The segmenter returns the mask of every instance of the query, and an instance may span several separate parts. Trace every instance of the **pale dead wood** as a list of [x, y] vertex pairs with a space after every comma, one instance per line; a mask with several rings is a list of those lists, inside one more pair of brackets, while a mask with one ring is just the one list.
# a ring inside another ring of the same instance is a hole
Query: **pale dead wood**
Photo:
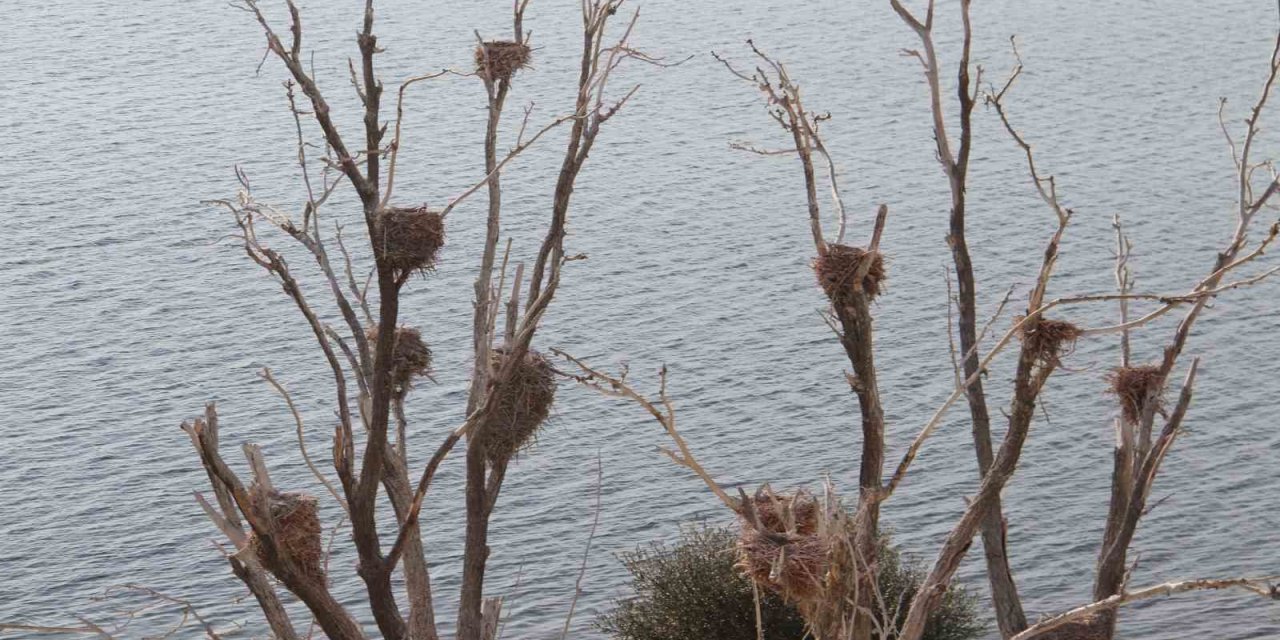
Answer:
[[577, 382], [604, 395], [628, 399], [638, 404], [658, 422], [676, 446], [678, 452], [664, 447], [659, 448], [661, 452], [677, 464], [693, 472], [723, 504], [736, 513], [740, 507], [737, 501], [729, 496], [698, 461], [684, 438], [677, 429], [674, 406], [667, 392], [667, 370], [665, 366], [659, 371], [659, 394], [656, 402], [637, 392], [627, 381], [628, 370], [624, 368], [620, 376], [612, 376], [561, 350], [552, 348], [552, 353], [566, 360], [579, 370], [580, 374], [564, 373]]
[[[800, 84], [791, 78], [784, 64], [774, 59], [748, 40], [748, 46], [760, 63], [750, 75], [737, 70], [728, 60], [713, 52], [713, 56], [734, 75], [751, 83], [765, 95], [768, 114], [792, 137], [793, 149], [801, 163], [811, 234], [818, 254], [813, 266], [831, 303], [831, 314], [837, 322], [828, 322], [839, 338], [854, 372], [845, 376], [858, 399], [863, 444], [860, 463], [859, 511], [864, 528], [855, 536], [861, 546], [850, 556], [866, 558], [873, 554], [877, 533], [884, 450], [884, 411], [881, 403], [874, 354], [874, 339], [871, 306], [884, 275], [883, 260], [879, 248], [888, 213], [887, 205], [879, 206], [866, 250], [841, 244], [847, 232], [847, 215], [837, 182], [835, 164], [819, 133], [820, 124], [832, 116], [809, 111], [803, 103]], [[854, 562], [852, 568], [860, 574], [854, 595], [862, 600], [853, 605], [850, 621], [841, 614], [805, 616], [819, 635], [833, 637], [848, 628], [855, 640], [870, 638], [871, 583], [875, 582], [874, 568]], [[835, 210], [837, 244], [829, 244], [824, 238], [821, 208], [817, 195], [816, 174], [813, 157], [814, 150], [826, 161], [829, 186]], [[853, 259], [853, 269], [844, 267]]]
[[[533, 268], [523, 315], [505, 340], [497, 366], [479, 360], [473, 370], [479, 374], [468, 403], [469, 420], [479, 427], [486, 423], [515, 381], [517, 366], [526, 361], [534, 335], [557, 290], [564, 258], [563, 242], [568, 211], [576, 179], [605, 121], [612, 117], [635, 94], [635, 87], [611, 105], [604, 102], [610, 75], [625, 59], [649, 60], [628, 44], [639, 14], [634, 13], [614, 46], [605, 46], [607, 24], [623, 4], [622, 0], [598, 0], [583, 4], [583, 45], [574, 112], [552, 123], [571, 122], [571, 130], [554, 193], [551, 220]], [[483, 577], [488, 550], [487, 543], [489, 517], [498, 498], [510, 459], [507, 455], [495, 457], [475, 437], [468, 443], [466, 458], [466, 490], [467, 520], [458, 636], [466, 640], [483, 636]], [[490, 169], [484, 181], [460, 196], [464, 197], [483, 184], [489, 184], [490, 214], [482, 272], [492, 265], [496, 248], [500, 190], [498, 181], [500, 170], [513, 155], [497, 162], [494, 144], [497, 120], [510, 78], [499, 74], [481, 74], [490, 100], [490, 122], [486, 137], [486, 166]], [[477, 355], [490, 351], [497, 323], [487, 322], [497, 301], [491, 294], [491, 277], [486, 271], [476, 283], [475, 339]], [[513, 32], [521, 39], [523, 3], [514, 3]], [[546, 127], [527, 142], [517, 142], [516, 153], [550, 129]], [[512, 287], [519, 291], [519, 280]]]
[[316, 466], [307, 451], [305, 443], [303, 419], [287, 389], [272, 375], [270, 368], [263, 368], [260, 375], [284, 400], [295, 421], [297, 438], [299, 450], [307, 467], [335, 500], [346, 511], [348, 506], [332, 484]]
[[[1124, 233], [1119, 214], [1113, 216], [1112, 225], [1116, 233], [1116, 257], [1115, 276], [1118, 292], [1122, 295], [1128, 294], [1134, 283], [1129, 262], [1132, 251], [1132, 243]], [[1119, 302], [1120, 325], [1127, 327], [1121, 330], [1120, 347], [1121, 352], [1120, 367], [1130, 367], [1131, 359], [1130, 332], [1126, 325], [1129, 321], [1129, 298], [1121, 298]]]
[[0, 632], [9, 631], [15, 631], [28, 633], [49, 634], [65, 634], [94, 635], [100, 637], [110, 638], [110, 636], [100, 629], [88, 626], [76, 627], [35, 625], [11, 623], [0, 623]]
[[[581, 67], [574, 110], [537, 129], [530, 127], [532, 105], [526, 109], [513, 147], [503, 155], [497, 152], [498, 126], [513, 74], [492, 72], [489, 43], [480, 42], [487, 73], [468, 74], [444, 71], [410, 77], [398, 86], [393, 134], [388, 145], [382, 144], [388, 128], [379, 118], [383, 87], [375, 68], [378, 45], [373, 0], [365, 0], [356, 42], [361, 55], [349, 61], [350, 82], [363, 109], [363, 139], [359, 144], [340, 133], [330, 107], [304, 57], [302, 15], [294, 0], [286, 0], [288, 30], [277, 32], [256, 0], [242, 0], [238, 5], [253, 15], [267, 39], [267, 56], [281, 60], [289, 75], [286, 92], [297, 138], [297, 158], [306, 199], [299, 217], [255, 200], [246, 175], [236, 172], [242, 188], [236, 199], [213, 202], [233, 213], [245, 253], [280, 283], [311, 329], [333, 374], [338, 423], [331, 448], [338, 482], [330, 483], [305, 447], [303, 418], [291, 394], [268, 369], [262, 376], [287, 401], [305, 465], [348, 514], [369, 608], [381, 638], [437, 638], [433, 606], [418, 517], [433, 475], [455, 444], [491, 420], [520, 363], [534, 356], [529, 346], [559, 284], [563, 264], [581, 256], [566, 257], [562, 244], [575, 181], [603, 125], [631, 99], [638, 87], [611, 99], [609, 81], [626, 60], [669, 66], [630, 43], [639, 14], [632, 14], [617, 40], [609, 40], [608, 26], [624, 0], [584, 0]], [[403, 400], [409, 384], [397, 373], [392, 386], [401, 291], [416, 268], [390, 253], [389, 234], [377, 235], [403, 207], [392, 206], [409, 86], [447, 75], [482, 78], [489, 101], [484, 174], [434, 214], [440, 222], [473, 194], [487, 186], [489, 200], [486, 239], [476, 290], [474, 385], [468, 401], [466, 423], [451, 432], [427, 464], [415, 488], [408, 477], [408, 422]], [[361, 638], [359, 624], [280, 542], [289, 531], [279, 528], [268, 504], [275, 495], [260, 448], [244, 447], [254, 480], [244, 484], [219, 455], [212, 407], [205, 417], [185, 425], [206, 469], [218, 506], [198, 496], [199, 505], [233, 544], [251, 590], [269, 572], [306, 604], [323, 632], [331, 638]], [[561, 124], [573, 125], [553, 197], [552, 216], [523, 299], [523, 262], [516, 269], [505, 332], [499, 337], [496, 326], [511, 246], [493, 283], [501, 215], [501, 174], [509, 163]], [[478, 640], [494, 636], [501, 605], [483, 595], [488, 521], [501, 489], [509, 458], [495, 459], [473, 441], [467, 450], [467, 523], [458, 627], [460, 640]], [[357, 282], [353, 257], [336, 222], [334, 228], [342, 263], [334, 266], [322, 233], [320, 209], [343, 183], [350, 183], [359, 197], [372, 245], [375, 264], [363, 286]], [[346, 327], [337, 330], [321, 321], [327, 314], [304, 295], [299, 275], [258, 231], [264, 220], [304, 247], [315, 261]], [[396, 516], [396, 540], [384, 555], [376, 511], [380, 491], [384, 490]], [[304, 124], [314, 121], [325, 138], [319, 176], [313, 180]], [[522, 20], [530, 0], [512, 0], [514, 43], [527, 49], [529, 39]], [[409, 610], [402, 613], [390, 578], [402, 559]], [[370, 289], [376, 280], [378, 311], [370, 309]], [[357, 430], [351, 405], [356, 405], [361, 429]], [[359, 393], [347, 392], [352, 379]]]
[[[947, 179], [951, 202], [948, 237], [958, 286], [957, 304], [958, 328], [964, 375], [972, 381], [962, 387], [970, 410], [972, 433], [979, 476], [985, 478], [994, 463], [989, 411], [977, 351], [977, 285], [966, 235], [967, 179], [973, 141], [972, 116], [981, 83], [982, 68], [978, 66], [975, 77], [971, 78], [970, 64], [973, 33], [969, 0], [960, 0], [959, 10], [962, 26], [962, 43], [956, 70], [956, 100], [959, 113], [959, 134], [954, 146], [947, 124], [941, 78], [941, 68], [934, 35], [935, 1], [929, 0], [923, 20], [897, 0], [891, 0], [890, 5], [906, 25], [914, 31], [920, 43], [921, 50], [905, 50], [904, 54], [919, 61], [925, 78], [937, 158]], [[1026, 626], [1026, 619], [1010, 567], [1005, 541], [1003, 508], [998, 494], [990, 499], [989, 511], [983, 514], [980, 527], [984, 546], [987, 573], [998, 626], [1003, 637], [1007, 638]], [[1041, 304], [1034, 291], [1029, 307], [1034, 308]]]
[[1133, 590], [1125, 591], [1053, 616], [1039, 622], [1013, 637], [1012, 640], [1031, 640], [1070, 621], [1088, 617], [1096, 613], [1112, 611], [1118, 607], [1150, 599], [1195, 591], [1237, 589], [1244, 590], [1274, 600], [1280, 596], [1274, 584], [1276, 576], [1260, 578], [1201, 579], [1169, 582]]
[[[264, 499], [270, 481], [261, 462], [260, 454], [254, 447], [246, 446], [244, 451], [255, 470], [255, 483], [251, 489], [244, 486], [235, 473], [228, 467], [218, 451], [216, 410], [211, 403], [206, 410], [206, 416], [183, 424], [183, 428], [188, 432], [217, 493], [226, 496], [226, 521], [243, 519], [251, 528], [256, 544], [256, 549], [265, 569], [269, 571], [306, 604], [330, 638], [364, 638], [363, 633], [355, 621], [328, 591], [327, 586], [306, 572], [276, 540], [273, 518], [268, 514]], [[260, 599], [271, 596], [252, 585], [255, 561], [246, 556], [243, 562], [246, 572], [242, 578]], [[249, 549], [248, 545], [238, 545], [239, 549]]]
[[[1217, 255], [1210, 273], [1195, 286], [1193, 293], [1199, 294], [1190, 304], [1154, 369], [1157, 384], [1139, 400], [1137, 424], [1119, 420], [1112, 493], [1102, 543], [1098, 556], [1093, 596], [1098, 602], [1123, 595], [1128, 550], [1141, 519], [1148, 510], [1147, 501], [1161, 464], [1179, 434], [1190, 402], [1199, 359], [1193, 360], [1182, 386], [1178, 401], [1158, 437], [1153, 441], [1153, 428], [1164, 383], [1173, 371], [1201, 312], [1217, 293], [1256, 283], [1276, 272], [1278, 268], [1268, 269], [1254, 276], [1223, 284], [1225, 277], [1238, 267], [1259, 257], [1280, 232], [1280, 223], [1272, 223], [1265, 237], [1248, 251], [1248, 232], [1256, 215], [1265, 207], [1278, 188], [1274, 172], [1261, 195], [1254, 196], [1252, 175], [1259, 167], [1270, 166], [1268, 162], [1254, 163], [1250, 156], [1260, 128], [1260, 120], [1280, 71], [1280, 34], [1277, 34], [1265, 82], [1247, 120], [1244, 138], [1238, 149], [1226, 126], [1222, 124], [1237, 172], [1237, 224], [1229, 242]], [[1104, 630], [1114, 635], [1116, 615], [1112, 608], [1099, 613]], [[1166, 304], [1147, 316], [1167, 311], [1172, 305]], [[1132, 324], [1122, 317], [1123, 332]], [[1226, 105], [1222, 101], [1219, 112], [1220, 122]]]

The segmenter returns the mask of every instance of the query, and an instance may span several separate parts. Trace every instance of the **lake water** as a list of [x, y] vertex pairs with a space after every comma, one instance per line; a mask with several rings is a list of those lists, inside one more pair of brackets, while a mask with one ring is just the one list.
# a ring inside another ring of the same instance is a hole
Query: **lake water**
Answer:
[[[6, 152], [0, 206], [0, 620], [72, 624], [76, 613], [105, 621], [132, 599], [95, 600], [108, 586], [134, 581], [192, 601], [218, 625], [248, 624], [244, 636], [262, 632], [256, 610], [210, 543], [217, 534], [190, 496], [207, 483], [179, 423], [217, 399], [226, 443], [261, 442], [279, 485], [318, 492], [296, 452], [291, 417], [255, 372], [269, 365], [303, 405], [313, 452], [324, 452], [333, 420], [327, 369], [290, 302], [229, 238], [233, 221], [199, 201], [234, 195], [237, 163], [250, 175], [260, 199], [295, 208], [302, 198], [280, 64], [271, 60], [255, 75], [264, 40], [250, 16], [221, 2], [17, 1], [0, 8], [0, 130]], [[817, 484], [826, 471], [847, 491], [856, 485], [857, 409], [840, 373], [848, 364], [820, 317], [800, 177], [794, 161], [732, 152], [730, 140], [785, 145], [752, 88], [730, 76], [707, 55], [714, 48], [745, 62], [747, 36], [789, 63], [812, 108], [832, 111], [827, 140], [840, 166], [856, 239], [865, 236], [875, 204], [888, 203], [889, 285], [875, 312], [891, 462], [950, 390], [945, 291], [947, 191], [936, 163], [919, 65], [897, 53], [917, 42], [884, 1], [645, 1], [635, 43], [686, 64], [672, 69], [628, 68], [616, 82], [643, 84], [633, 102], [608, 125], [577, 185], [567, 251], [591, 256], [573, 264], [535, 346], [564, 348], [605, 367], [630, 362], [635, 383], [652, 388], [658, 366], [668, 363], [683, 432], [712, 473], [730, 486]], [[1076, 213], [1050, 295], [1111, 291], [1111, 215], [1121, 213], [1136, 245], [1133, 263], [1142, 290], [1176, 293], [1205, 272], [1233, 227], [1233, 169], [1215, 115], [1222, 95], [1236, 129], [1261, 85], [1277, 22], [1275, 5], [1264, 0], [1089, 2], [991, 0], [975, 3], [975, 59], [998, 81], [1013, 63], [1007, 39], [1017, 33], [1028, 72], [1008, 100], [1011, 115]], [[509, 595], [508, 638], [558, 638], [591, 520], [596, 456], [603, 462], [602, 509], [573, 636], [593, 639], [592, 617], [625, 591], [626, 576], [613, 554], [651, 540], [671, 540], [683, 522], [726, 517], [710, 493], [655, 451], [665, 436], [638, 408], [563, 385], [553, 421], [510, 473], [493, 524], [490, 593]], [[1200, 322], [1187, 351], [1204, 359], [1187, 433], [1170, 456], [1134, 546], [1139, 584], [1189, 577], [1276, 573], [1280, 503], [1276, 473], [1279, 364], [1272, 349], [1280, 307], [1272, 284], [1223, 296]], [[1006, 501], [1012, 562], [1029, 613], [1038, 615], [1087, 601], [1106, 506], [1115, 404], [1102, 393], [1117, 341], [1084, 341], [1051, 384]], [[454, 212], [439, 272], [409, 284], [401, 317], [424, 331], [436, 353], [436, 385], [423, 384], [410, 399], [412, 461], [418, 467], [463, 414], [472, 294], [485, 203], [479, 196]], [[1031, 189], [1016, 149], [991, 112], [978, 108], [970, 194], [970, 232], [985, 315], [1012, 283], [1022, 301], [1054, 221]], [[479, 82], [470, 77], [417, 85], [409, 91], [397, 201], [440, 204], [478, 177], [485, 106]], [[408, 76], [469, 63], [474, 33], [506, 34], [508, 2], [379, 2], [380, 65], [390, 91]], [[883, 516], [904, 548], [930, 559], [977, 483], [965, 411], [960, 407], [928, 446]], [[1280, 636], [1280, 610], [1253, 597], [1190, 595], [1126, 610], [1122, 632], [1130, 638], [1271, 638]], [[576, 2], [535, 0], [526, 20], [539, 49], [512, 96], [510, 118], [532, 100], [537, 123], [570, 107], [579, 24]], [[351, 137], [360, 115], [345, 70], [359, 20], [356, 4], [311, 1], [302, 8], [320, 82]], [[516, 162], [503, 180], [515, 259], [531, 260], [551, 199], [562, 131]], [[450, 460], [431, 495], [427, 542], [446, 622], [452, 618], [460, 558], [461, 461]], [[334, 560], [339, 596], [360, 601], [350, 542], [340, 535]], [[1138, 359], [1153, 359], [1173, 328], [1172, 316], [1135, 339]], [[956, 56], [956, 2], [939, 7], [940, 46], [949, 62]], [[1006, 357], [987, 383], [994, 408], [1007, 402], [1011, 364]], [[175, 620], [170, 612], [152, 611], [121, 635], [133, 636]], [[328, 221], [359, 219], [349, 192], [328, 205]], [[985, 594], [979, 553], [971, 553], [960, 577]], [[1115, 320], [1110, 306], [1075, 310], [1082, 325]]]

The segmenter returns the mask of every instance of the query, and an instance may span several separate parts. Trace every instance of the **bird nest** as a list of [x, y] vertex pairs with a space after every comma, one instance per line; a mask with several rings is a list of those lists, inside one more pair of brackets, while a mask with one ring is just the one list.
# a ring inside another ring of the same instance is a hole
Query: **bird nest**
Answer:
[[[741, 513], [741, 530], [737, 543], [738, 569], [755, 582], [769, 588], [791, 602], [813, 601], [822, 597], [829, 561], [830, 543], [821, 533], [819, 504], [813, 496], [804, 491], [779, 495], [766, 488], [752, 497]], [[756, 518], [747, 515], [753, 510]]]
[[[490, 462], [505, 462], [536, 440], [536, 433], [548, 418], [556, 390], [556, 386], [552, 368], [544, 356], [533, 350], [528, 350], [523, 358], [516, 362], [508, 379], [499, 381], [490, 392], [497, 394], [496, 406], [475, 432], [473, 445], [482, 446]], [[507, 360], [505, 349], [494, 349], [491, 359], [492, 370], [496, 376]]]
[[[845, 304], [852, 301], [856, 295], [864, 294], [874, 297], [882, 291], [882, 282], [886, 275], [883, 256], [878, 252], [840, 244], [829, 244], [825, 253], [814, 260], [813, 265], [819, 284], [832, 303]], [[865, 272], [859, 280], [858, 273], [864, 269]]]
[[[272, 490], [266, 494], [268, 504], [265, 510], [269, 512], [274, 530], [272, 536], [278, 549], [286, 556], [309, 578], [321, 581], [325, 578], [321, 537], [321, 526], [318, 515], [316, 498], [304, 493], [287, 493]], [[249, 546], [265, 565], [272, 566], [258, 536], [254, 534], [250, 537]]]
[[377, 214], [371, 240], [376, 254], [382, 262], [399, 272], [425, 271], [434, 268], [437, 254], [444, 243], [445, 235], [443, 218], [439, 212], [431, 211], [424, 206], [416, 208], [384, 208]]
[[[430, 374], [432, 359], [432, 351], [422, 339], [419, 329], [408, 327], [399, 327], [395, 331], [390, 373], [393, 386], [393, 394], [402, 397], [411, 389], [413, 378]], [[366, 331], [366, 338], [371, 352], [376, 351], [376, 344], [378, 340], [378, 326], [371, 326]]]
[[1096, 614], [1091, 616], [1087, 616], [1069, 621], [1050, 630], [1035, 636], [1036, 640], [1110, 640], [1111, 636], [1108, 632], [1107, 626], [1103, 617]]
[[[1046, 365], [1056, 366], [1061, 364], [1061, 357], [1068, 354], [1074, 350], [1076, 341], [1082, 333], [1081, 329], [1070, 322], [1040, 318], [1037, 322], [1022, 324], [1018, 330], [1025, 349], [1029, 350], [1037, 360]], [[1020, 323], [1025, 319], [1020, 316], [1014, 320]]]
[[1161, 406], [1164, 381], [1159, 365], [1141, 365], [1130, 367], [1122, 367], [1112, 370], [1108, 376], [1110, 392], [1119, 399], [1123, 421], [1133, 426], [1140, 422], [1146, 404], [1149, 398], [1156, 404], [1153, 409], [1158, 410]]
[[509, 81], [515, 72], [527, 66], [531, 58], [531, 51], [528, 45], [520, 42], [495, 40], [484, 42], [477, 46], [475, 52], [475, 60], [477, 67], [477, 74], [484, 79], [493, 80], [505, 80]]

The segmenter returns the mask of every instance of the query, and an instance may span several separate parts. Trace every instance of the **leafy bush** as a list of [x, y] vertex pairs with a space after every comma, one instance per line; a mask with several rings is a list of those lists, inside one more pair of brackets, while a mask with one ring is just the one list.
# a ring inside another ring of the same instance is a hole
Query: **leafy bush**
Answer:
[[[736, 532], [730, 527], [697, 526], [684, 529], [674, 547], [656, 542], [619, 555], [632, 577], [634, 596], [616, 601], [613, 609], [599, 617], [597, 626], [620, 640], [687, 640], [694, 638], [725, 640], [757, 640], [753, 585], [734, 568]], [[884, 540], [880, 546], [879, 559], [880, 570], [879, 583], [888, 616], [894, 618], [894, 630], [904, 621], [909, 598], [919, 588], [924, 572], [917, 564], [906, 561]], [[969, 640], [980, 637], [985, 627], [979, 620], [974, 599], [959, 587], [951, 587], [926, 626], [925, 640]], [[775, 594], [762, 590], [760, 596], [762, 626], [766, 640], [805, 640], [805, 623], [796, 610]]]

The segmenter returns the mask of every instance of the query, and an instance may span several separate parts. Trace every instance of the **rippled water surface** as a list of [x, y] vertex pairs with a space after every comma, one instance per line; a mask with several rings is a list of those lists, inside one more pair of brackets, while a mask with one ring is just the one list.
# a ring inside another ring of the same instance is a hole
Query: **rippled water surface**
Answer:
[[[296, 208], [302, 197], [279, 64], [269, 60], [256, 75], [264, 40], [249, 15], [219, 2], [17, 1], [0, 8], [0, 130], [5, 150], [0, 211], [0, 620], [73, 623], [76, 612], [104, 619], [122, 604], [92, 599], [110, 585], [133, 581], [190, 599], [220, 626], [244, 622], [256, 634], [258, 615], [210, 542], [216, 534], [190, 496], [207, 482], [178, 423], [218, 400], [226, 443], [261, 442], [281, 486], [317, 491], [298, 456], [288, 411], [255, 374], [268, 365], [302, 403], [313, 453], [324, 452], [334, 415], [326, 366], [281, 290], [228, 239], [233, 221], [200, 201], [235, 194], [234, 164], [244, 167], [261, 199]], [[560, 346], [607, 366], [630, 362], [636, 384], [650, 385], [661, 362], [669, 363], [681, 425], [706, 465], [727, 483], [815, 484], [827, 471], [846, 489], [856, 483], [856, 404], [841, 375], [847, 361], [820, 318], [799, 174], [793, 161], [732, 152], [730, 140], [785, 145], [750, 87], [728, 76], [706, 53], [716, 48], [744, 60], [746, 36], [789, 62], [812, 107], [834, 113], [827, 130], [860, 238], [876, 203], [889, 203], [890, 287], [875, 311], [891, 461], [948, 392], [951, 379], [946, 339], [946, 184], [936, 165], [919, 67], [898, 52], [916, 42], [883, 1], [645, 0], [635, 42], [686, 64], [672, 69], [630, 68], [616, 82], [642, 84], [633, 102], [609, 124], [578, 183], [567, 248], [591, 259], [572, 263], [536, 346]], [[1232, 228], [1232, 166], [1214, 114], [1223, 95], [1236, 127], [1261, 84], [1276, 22], [1275, 6], [1262, 0], [1089, 2], [991, 0], [975, 3], [975, 58], [997, 79], [1013, 64], [1007, 38], [1017, 33], [1028, 72], [1009, 98], [1011, 114], [1076, 212], [1051, 295], [1110, 290], [1111, 216], [1122, 214], [1136, 244], [1133, 262], [1142, 288], [1176, 292], [1204, 272]], [[603, 460], [602, 510], [573, 636], [597, 637], [589, 622], [625, 585], [615, 552], [675, 534], [680, 523], [725, 515], [701, 485], [657, 453], [664, 436], [638, 409], [563, 385], [552, 424], [510, 473], [494, 523], [491, 592], [510, 596], [509, 638], [558, 637], [591, 520], [595, 456]], [[1170, 456], [1136, 545], [1139, 583], [1192, 576], [1275, 572], [1280, 503], [1275, 471], [1280, 370], [1273, 349], [1279, 306], [1273, 284], [1225, 296], [1205, 315], [1188, 348], [1204, 362], [1187, 434]], [[1117, 359], [1114, 339], [1084, 341], [1051, 384], [1018, 473], [1006, 492], [1013, 564], [1029, 611], [1038, 614], [1086, 601], [1106, 506], [1114, 403], [1103, 395], [1103, 374]], [[410, 398], [412, 460], [417, 466], [463, 415], [471, 303], [484, 203], [477, 197], [454, 213], [440, 270], [409, 285], [401, 317], [425, 332], [436, 352], [436, 385], [424, 384]], [[978, 108], [970, 195], [971, 240], [986, 314], [1010, 284], [1027, 284], [1053, 223], [993, 113]], [[479, 82], [468, 77], [410, 89], [397, 199], [439, 204], [477, 179], [485, 108]], [[504, 34], [508, 2], [379, 2], [380, 65], [389, 88], [411, 75], [468, 63], [475, 30]], [[977, 484], [964, 411], [952, 414], [884, 515], [904, 547], [929, 558]], [[1123, 617], [1131, 638], [1268, 638], [1280, 636], [1280, 610], [1237, 595], [1185, 597], [1135, 608]], [[535, 103], [534, 123], [569, 108], [579, 24], [575, 1], [535, 0], [527, 20], [538, 46], [534, 68], [522, 75], [511, 104]], [[357, 135], [359, 112], [345, 72], [359, 18], [356, 3], [309, 1], [303, 7], [317, 74], [349, 136]], [[515, 259], [530, 260], [550, 203], [563, 131], [515, 163], [504, 183]], [[430, 505], [429, 554], [447, 612], [456, 594], [461, 528], [460, 461], [446, 463]], [[349, 541], [339, 536], [334, 560], [340, 597], [360, 600]], [[1152, 359], [1173, 328], [1170, 318], [1137, 339], [1138, 357]], [[940, 7], [943, 55], [955, 60], [955, 2]], [[994, 406], [1007, 401], [1011, 363], [1002, 359], [988, 382]], [[349, 193], [328, 207], [329, 220], [357, 221]], [[972, 553], [962, 579], [985, 593], [980, 561]], [[1115, 320], [1113, 308], [1078, 311], [1082, 324]], [[125, 635], [173, 620], [153, 613]]]

